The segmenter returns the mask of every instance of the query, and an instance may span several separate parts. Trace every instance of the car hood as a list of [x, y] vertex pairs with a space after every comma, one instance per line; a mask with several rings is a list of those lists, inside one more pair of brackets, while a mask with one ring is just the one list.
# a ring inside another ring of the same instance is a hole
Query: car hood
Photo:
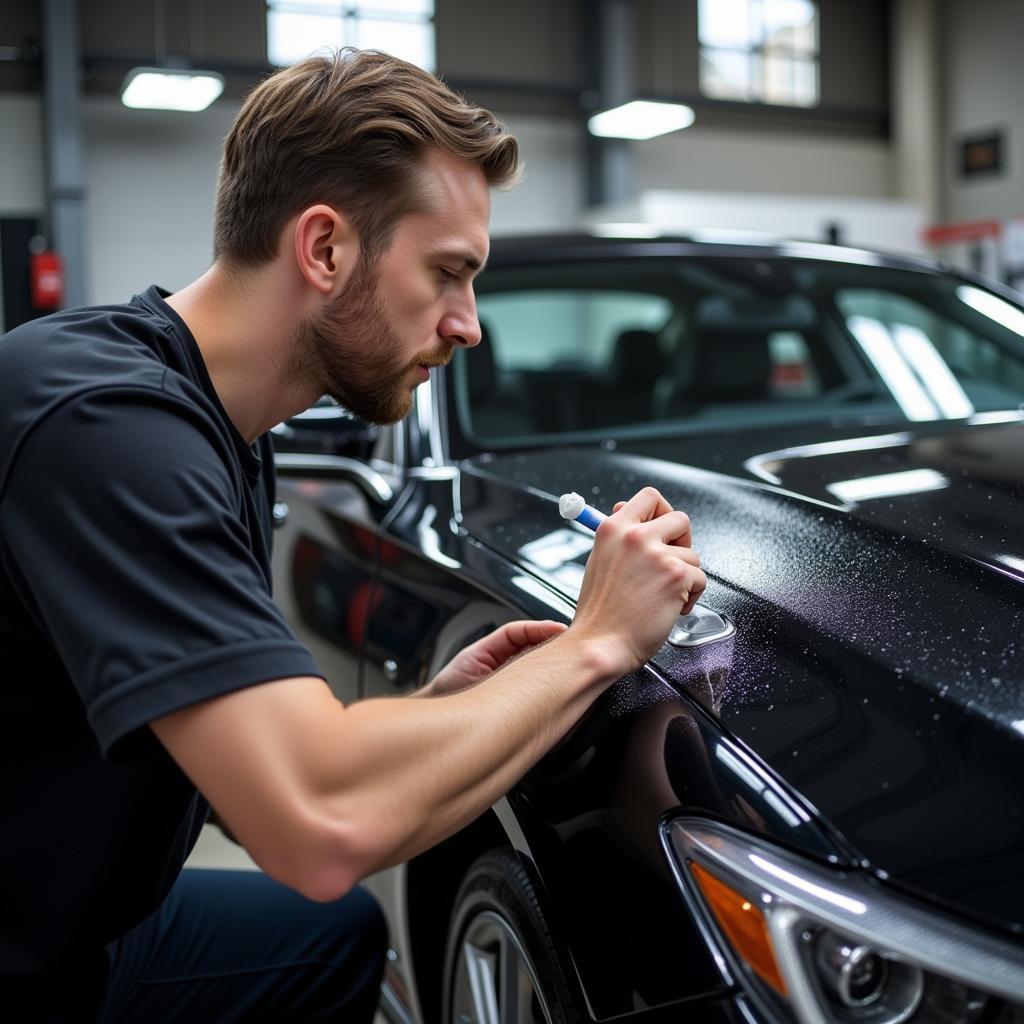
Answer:
[[[747, 439], [729, 442], [733, 476], [766, 482], [810, 500], [836, 506], [852, 518], [877, 525], [902, 538], [911, 538], [940, 548], [954, 555], [972, 558], [1000, 572], [1024, 581], [1024, 532], [1019, 528], [1024, 493], [1024, 424], [1018, 414], [1007, 414], [1008, 422], [987, 423], [982, 415], [973, 426], [936, 424], [925, 430], [878, 433], [764, 449], [764, 442], [754, 450]], [[640, 452], [676, 462], [686, 451], [678, 440], [654, 442], [638, 447]], [[720, 445], [703, 452], [705, 465], [710, 469], [721, 463]]]
[[522, 566], [532, 583], [574, 600], [592, 540], [560, 521], [554, 499], [572, 489], [603, 510], [649, 483], [690, 514], [709, 584], [704, 603], [726, 615], [737, 628], [731, 639], [692, 649], [663, 648], [652, 663], [791, 785], [858, 856], [894, 884], [1024, 934], [1024, 769], [1024, 485], [1021, 481], [1024, 427], [1014, 423], [842, 439], [822, 445], [772, 446], [742, 453], [735, 440], [721, 442], [731, 474], [669, 462], [672, 443], [692, 463], [694, 443], [656, 442], [659, 457], [600, 450], [569, 449], [476, 458], [464, 464], [460, 484], [463, 525], [472, 536]]

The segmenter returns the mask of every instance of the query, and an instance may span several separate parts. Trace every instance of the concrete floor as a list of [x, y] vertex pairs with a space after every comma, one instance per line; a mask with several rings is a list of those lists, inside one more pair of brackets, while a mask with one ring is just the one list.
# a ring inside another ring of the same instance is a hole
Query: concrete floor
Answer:
[[230, 841], [216, 826], [206, 824], [185, 866], [191, 868], [222, 868], [259, 870], [253, 861], [242, 847]]

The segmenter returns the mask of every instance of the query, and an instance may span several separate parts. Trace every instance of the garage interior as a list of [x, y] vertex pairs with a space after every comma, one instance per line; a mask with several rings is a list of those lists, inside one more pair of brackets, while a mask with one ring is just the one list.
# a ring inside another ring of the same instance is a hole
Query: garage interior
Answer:
[[[0, 14], [0, 331], [60, 307], [123, 302], [153, 282], [173, 291], [188, 282], [211, 258], [212, 211], [220, 146], [247, 91], [318, 32], [338, 45], [368, 45], [417, 57], [458, 91], [495, 111], [519, 138], [526, 172], [517, 189], [493, 197], [492, 234], [583, 231], [736, 237], [747, 232], [935, 256], [1018, 289], [1024, 287], [1024, 69], [1018, 50], [1024, 34], [1024, 6], [1017, 0], [673, 0], [382, 0], [378, 3], [323, 3], [312, 0], [17, 0]], [[223, 93], [200, 112], [128, 108], [121, 99], [126, 76], [139, 67], [208, 70], [223, 79]], [[645, 140], [598, 137], [587, 128], [592, 115], [634, 99], [686, 105], [695, 119], [687, 128]], [[764, 69], [771, 48], [767, 30], [718, 39], [708, 29], [715, 6], [743, 18], [769, 18], [772, 6], [782, 10], [777, 51], [788, 70], [776, 80]], [[188, 863], [194, 866], [254, 866], [241, 849], [209, 827]], [[284, 35], [286, 15], [306, 19], [305, 35]], [[59, 281], [47, 290], [47, 268]]]
[[[472, 100], [492, 107], [520, 137], [528, 168], [520, 188], [495, 198], [492, 220], [494, 234], [559, 229], [600, 222], [645, 222], [664, 230], [748, 228], [807, 238], [939, 254], [1009, 282], [1020, 270], [1020, 204], [1024, 135], [1019, 98], [1024, 76], [1016, 51], [1024, 12], [1013, 0], [863, 0], [818, 0], [808, 60], [816, 89], [797, 106], [703, 95], [697, 0], [566, 0], [509, 4], [461, 0], [360, 6], [359, 11], [382, 10], [372, 29], [407, 40], [411, 17], [420, 19], [434, 70]], [[1, 323], [8, 330], [33, 310], [18, 305], [26, 297], [26, 233], [47, 235], [64, 260], [65, 305], [120, 301], [140, 288], [138, 270], [172, 290], [209, 261], [212, 202], [219, 146], [244, 93], [268, 71], [268, 23], [276, 5], [254, 0], [125, 3], [114, 0], [7, 3], [0, 15], [0, 120], [6, 141], [0, 157], [0, 209], [6, 238]], [[128, 110], [118, 95], [131, 68], [161, 64], [208, 69], [224, 76], [224, 93], [203, 112]], [[600, 140], [587, 132], [587, 116], [629, 97], [685, 103], [696, 113], [692, 127], [645, 141]], [[364, 13], [335, 38], [360, 42]], [[316, 13], [322, 5], [290, 3], [281, 8]]]

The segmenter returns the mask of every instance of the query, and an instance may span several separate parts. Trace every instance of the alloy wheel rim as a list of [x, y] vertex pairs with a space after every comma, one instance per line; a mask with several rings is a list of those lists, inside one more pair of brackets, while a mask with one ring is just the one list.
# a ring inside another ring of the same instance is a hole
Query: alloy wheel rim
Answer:
[[474, 917], [467, 927], [460, 946], [452, 993], [451, 1024], [552, 1024], [551, 1012], [537, 979], [536, 972], [520, 941], [506, 921], [494, 911], [484, 911]]

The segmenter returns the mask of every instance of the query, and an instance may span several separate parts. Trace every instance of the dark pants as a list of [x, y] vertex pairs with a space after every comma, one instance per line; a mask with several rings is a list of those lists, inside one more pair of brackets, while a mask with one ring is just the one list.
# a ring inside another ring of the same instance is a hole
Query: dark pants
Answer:
[[193, 1024], [226, 1024], [245, 1021], [290, 1022], [336, 1021], [346, 1024], [369, 1024], [377, 1005], [387, 942], [385, 922], [376, 901], [359, 887], [334, 903], [315, 903], [256, 871], [184, 870], [161, 909], [107, 949], [111, 960], [110, 988], [99, 1021], [103, 1024], [154, 1024], [177, 1021]]

